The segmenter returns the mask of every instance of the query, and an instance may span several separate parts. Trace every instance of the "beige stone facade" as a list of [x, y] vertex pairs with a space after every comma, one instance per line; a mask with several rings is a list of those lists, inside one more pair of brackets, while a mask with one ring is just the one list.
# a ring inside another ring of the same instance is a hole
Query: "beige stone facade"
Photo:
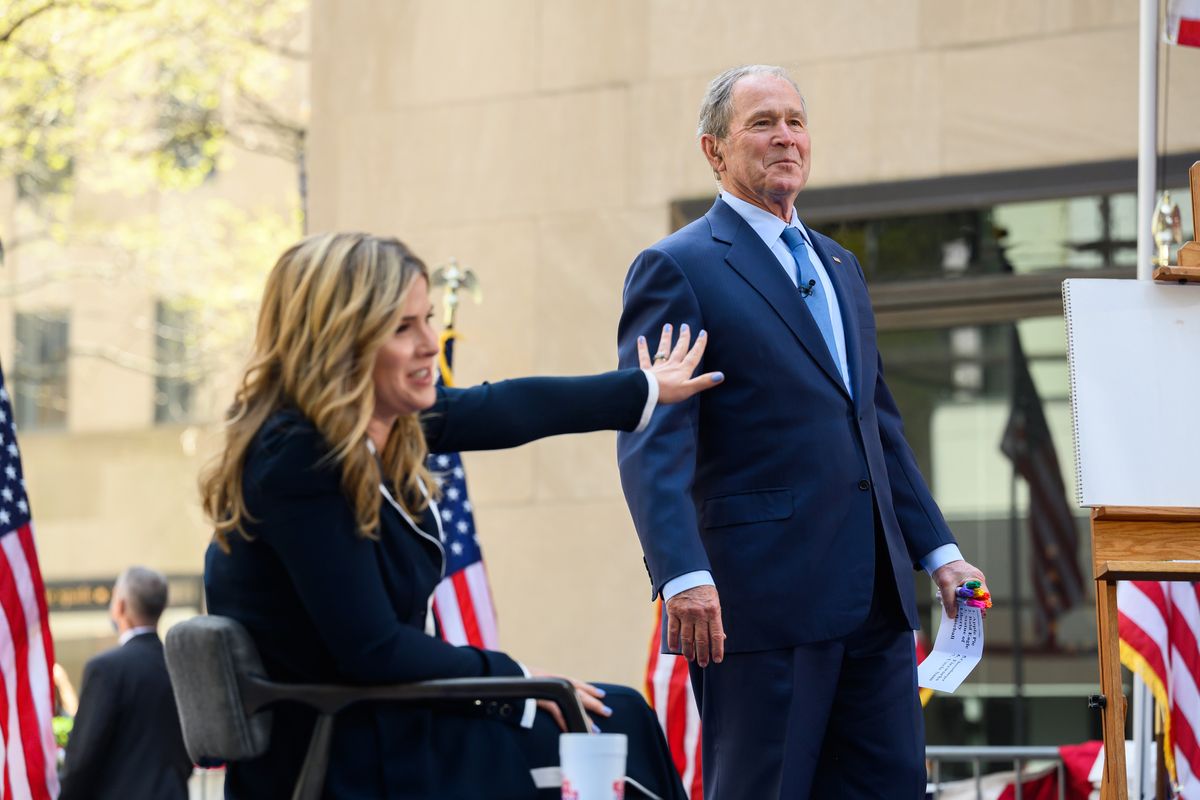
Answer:
[[[813, 134], [813, 188], [1134, 157], [1136, 145], [1136, 4], [1124, 0], [987, 2], [983, 0], [824, 0], [791, 4], [622, 0], [417, 0], [384, 4], [367, 0], [316, 0], [313, 5], [312, 144], [314, 230], [356, 228], [399, 235], [434, 265], [452, 255], [480, 273], [486, 302], [462, 309], [458, 376], [464, 384], [527, 374], [573, 374], [612, 368], [623, 275], [637, 251], [670, 231], [670, 203], [713, 194], [713, 184], [695, 142], [696, 111], [707, 80], [738, 62], [778, 63], [789, 68], [806, 93]], [[538, 443], [518, 451], [467, 456], [468, 475], [501, 619], [503, 645], [530, 663], [574, 674], [640, 684], [652, 612], [640, 553], [620, 492], [611, 433]], [[1177, 50], [1171, 56], [1169, 148], [1178, 151], [1200, 148], [1200, 109], [1185, 100], [1200, 80], [1200, 51]]]

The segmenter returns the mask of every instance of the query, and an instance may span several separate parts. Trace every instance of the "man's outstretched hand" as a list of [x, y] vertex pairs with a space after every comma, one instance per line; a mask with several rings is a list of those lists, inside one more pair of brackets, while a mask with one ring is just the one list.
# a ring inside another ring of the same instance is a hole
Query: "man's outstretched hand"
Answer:
[[670, 651], [682, 654], [689, 661], [695, 661], [703, 668], [711, 662], [720, 663], [724, 657], [724, 647], [726, 636], [723, 629], [719, 599], [716, 587], [711, 585], [701, 585], [681, 592], [666, 602], [668, 623], [667, 644]]

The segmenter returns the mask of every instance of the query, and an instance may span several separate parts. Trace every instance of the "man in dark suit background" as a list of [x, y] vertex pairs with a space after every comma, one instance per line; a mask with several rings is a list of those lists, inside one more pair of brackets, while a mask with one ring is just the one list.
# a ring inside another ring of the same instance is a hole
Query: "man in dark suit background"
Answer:
[[[725, 388], [658, 412], [643, 432], [618, 434], [618, 456], [625, 493], [643, 547], [654, 594], [665, 597], [664, 647], [687, 656], [702, 717], [705, 800], [924, 797], [924, 738], [912, 630], [918, 627], [912, 569], [929, 571], [950, 616], [955, 612], [954, 589], [963, 581], [984, 576], [964, 560], [906, 444], [897, 407], [883, 379], [866, 279], [853, 254], [799, 222], [793, 202], [808, 180], [811, 153], [806, 105], [795, 82], [779, 67], [752, 66], [730, 69], [712, 81], [701, 109], [698, 137], [722, 193], [706, 215], [639, 254], [628, 272], [618, 339], [621, 366], [637, 365], [637, 335], [674, 320], [711, 334], [703, 368], [726, 373]], [[658, 345], [659, 358], [670, 350], [667, 339]]]
[[187, 798], [187, 782], [193, 766], [186, 751], [156, 623], [167, 605], [167, 580], [160, 572], [136, 565], [125, 570], [115, 582], [109, 610], [121, 644], [90, 659], [85, 668], [79, 707], [67, 745], [60, 800], [151, 799]]

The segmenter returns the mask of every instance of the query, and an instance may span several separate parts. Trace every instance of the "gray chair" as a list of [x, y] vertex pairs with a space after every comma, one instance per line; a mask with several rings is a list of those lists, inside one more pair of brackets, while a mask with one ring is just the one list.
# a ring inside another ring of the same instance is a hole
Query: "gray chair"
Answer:
[[407, 684], [370, 687], [276, 683], [267, 678], [255, 646], [247, 631], [233, 619], [217, 616], [199, 616], [173, 626], [166, 635], [165, 654], [188, 753], [196, 763], [247, 760], [261, 755], [268, 748], [271, 726], [270, 704], [293, 701], [315, 709], [319, 715], [292, 796], [293, 800], [315, 800], [321, 795], [326, 771], [334, 716], [345, 707], [361, 701], [420, 702], [455, 700], [472, 701], [533, 698], [553, 701], [560, 707], [570, 732], [586, 732], [590, 727], [571, 682], [561, 678], [489, 678], [436, 680]]

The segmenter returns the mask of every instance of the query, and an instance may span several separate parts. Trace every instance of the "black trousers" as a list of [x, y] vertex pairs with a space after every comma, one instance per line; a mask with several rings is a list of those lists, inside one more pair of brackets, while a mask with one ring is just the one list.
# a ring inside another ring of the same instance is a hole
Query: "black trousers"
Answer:
[[701, 712], [705, 800], [854, 800], [858, 799], [913, 800], [925, 797], [923, 714], [917, 690], [914, 636], [904, 619], [886, 558], [880, 525], [876, 526], [876, 575], [870, 609], [862, 626], [844, 638], [761, 652], [726, 654], [724, 662], [701, 669], [693, 663], [690, 674]]

